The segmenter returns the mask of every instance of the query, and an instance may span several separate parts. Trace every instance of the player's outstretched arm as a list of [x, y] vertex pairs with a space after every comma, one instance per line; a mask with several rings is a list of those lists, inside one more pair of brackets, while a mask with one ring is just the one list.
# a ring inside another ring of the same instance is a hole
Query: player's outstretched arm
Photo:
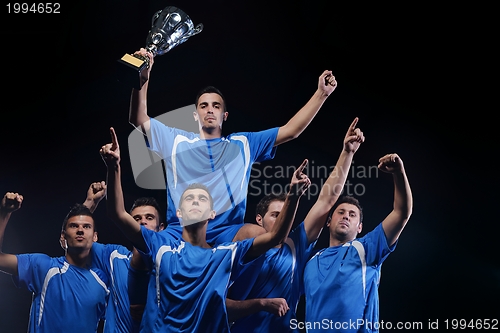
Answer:
[[347, 178], [354, 155], [365, 139], [362, 131], [356, 127], [359, 119], [356, 117], [350, 125], [344, 138], [342, 150], [335, 166], [322, 188], [317, 200], [308, 213], [304, 221], [304, 226], [309, 243], [314, 242], [318, 237], [332, 208], [341, 194]]
[[263, 254], [268, 250], [283, 243], [286, 239], [289, 233], [294, 220], [300, 197], [307, 191], [311, 183], [310, 179], [303, 172], [308, 162], [306, 158], [293, 174], [290, 186], [282, 209], [276, 220], [272, 230], [256, 237], [253, 242], [252, 246], [247, 254], [248, 258], [254, 258]]
[[393, 153], [392, 154], [388, 154], [380, 158], [378, 168], [382, 171], [392, 174], [394, 183], [394, 200], [393, 209], [389, 215], [383, 220], [382, 225], [389, 245], [393, 245], [397, 240], [409, 219], [412, 213], [413, 203], [412, 193], [402, 160], [397, 154]]
[[278, 134], [276, 139], [275, 146], [282, 144], [298, 137], [307, 127], [314, 118], [330, 94], [334, 91], [337, 86], [337, 82], [331, 71], [326, 70], [319, 76], [318, 88], [309, 100], [287, 123], [279, 128]]
[[116, 134], [113, 128], [110, 128], [112, 142], [102, 146], [100, 153], [107, 167], [107, 215], [113, 220], [135, 247], [145, 252], [146, 246], [141, 231], [141, 227], [125, 209], [123, 194], [121, 183], [120, 150]]
[[0, 203], [0, 271], [13, 275], [18, 275], [18, 264], [16, 255], [8, 254], [3, 252], [3, 242], [5, 230], [8, 222], [12, 213], [20, 208], [22, 204], [23, 200], [23, 196], [17, 193], [7, 192], [2, 199]]
[[243, 300], [233, 300], [226, 297], [226, 305], [228, 316], [229, 322], [233, 322], [239, 319], [252, 314], [262, 311], [266, 311], [280, 317], [284, 316], [289, 309], [289, 306], [284, 298], [259, 298]]

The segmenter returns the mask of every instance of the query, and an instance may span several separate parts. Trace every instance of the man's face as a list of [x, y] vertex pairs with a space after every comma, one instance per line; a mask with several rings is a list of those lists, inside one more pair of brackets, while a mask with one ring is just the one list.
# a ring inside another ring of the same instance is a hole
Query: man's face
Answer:
[[93, 243], [97, 241], [97, 234], [94, 228], [94, 221], [92, 217], [84, 215], [78, 215], [69, 218], [63, 232], [61, 232], [60, 242], [62, 247], [66, 249], [74, 249], [87, 250], [91, 249]]
[[131, 214], [135, 221], [136, 221], [147, 229], [155, 231], [164, 230], [164, 225], [159, 223], [159, 214], [155, 207], [151, 206], [139, 206], [134, 208], [131, 212]]
[[263, 217], [259, 214], [257, 214], [256, 219], [257, 223], [264, 228], [267, 232], [271, 231], [275, 223], [278, 216], [281, 211], [284, 204], [284, 201], [276, 200], [270, 203], [267, 211]]
[[341, 240], [346, 241], [350, 241], [356, 238], [357, 234], [361, 232], [362, 228], [362, 224], [360, 222], [360, 212], [357, 206], [351, 204], [345, 203], [341, 203], [335, 210], [332, 215], [331, 220], [329, 223], [330, 235]]
[[211, 204], [210, 199], [208, 194], [205, 190], [201, 189], [189, 189], [184, 192], [181, 199], [181, 204], [177, 212], [177, 216], [182, 219], [182, 225], [184, 226], [211, 219], [215, 218], [215, 211], [211, 209]]
[[200, 96], [198, 100], [197, 110], [194, 112], [194, 116], [195, 120], [199, 123], [200, 130], [208, 130], [210, 131], [217, 128], [222, 129], [222, 124], [227, 118], [228, 113], [224, 112], [225, 108], [223, 100], [221, 96], [216, 93], [205, 93]]

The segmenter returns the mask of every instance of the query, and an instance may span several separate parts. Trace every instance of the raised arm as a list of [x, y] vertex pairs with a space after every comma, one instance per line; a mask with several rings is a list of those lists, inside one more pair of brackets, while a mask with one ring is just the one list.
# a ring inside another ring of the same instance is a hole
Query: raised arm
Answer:
[[334, 91], [337, 86], [337, 83], [331, 71], [325, 70], [319, 77], [318, 87], [316, 91], [307, 103], [284, 125], [279, 128], [278, 134], [276, 139], [275, 146], [282, 144], [298, 137], [306, 128], [316, 115], [329, 95]]
[[106, 183], [103, 181], [99, 182], [97, 182], [91, 183], [87, 192], [87, 196], [83, 204], [85, 206], [93, 213], [102, 199], [105, 197], [106, 193]]
[[412, 212], [413, 202], [412, 194], [405, 170], [403, 162], [399, 156], [393, 153], [394, 154], [388, 154], [379, 159], [379, 163], [378, 168], [382, 171], [392, 174], [394, 183], [394, 202], [392, 212], [383, 220], [382, 225], [389, 245], [393, 245], [397, 240], [410, 217]]
[[140, 224], [136, 222], [132, 216], [125, 210], [121, 181], [120, 154], [120, 149], [116, 134], [113, 128], [110, 128], [112, 142], [102, 146], [100, 153], [107, 167], [107, 182], [108, 186], [107, 197], [107, 214], [117, 225], [137, 249], [145, 251], [145, 243], [142, 236]]
[[343, 148], [335, 166], [322, 188], [317, 200], [308, 213], [304, 221], [304, 226], [309, 244], [318, 238], [330, 211], [338, 199], [345, 184], [353, 157], [361, 144], [364, 140], [364, 136], [361, 130], [357, 128], [358, 118], [356, 117], [349, 127], [344, 139]]
[[139, 54], [149, 58], [149, 66], [146, 73], [148, 80], [144, 84], [140, 90], [132, 89], [132, 90], [129, 108], [129, 122], [135, 127], [141, 130], [145, 134], [149, 131], [150, 125], [149, 121], [150, 119], [147, 112], [147, 95], [150, 73], [154, 60], [152, 54], [148, 52], [143, 48], [133, 54]]
[[294, 220], [300, 197], [304, 194], [309, 187], [311, 183], [310, 179], [303, 172], [308, 162], [306, 158], [293, 174], [288, 193], [281, 211], [276, 220], [271, 231], [261, 234], [254, 239], [252, 246], [247, 254], [248, 258], [254, 258], [263, 254], [268, 250], [284, 242], [289, 233]]
[[0, 270], [8, 274], [14, 275], [18, 275], [18, 265], [17, 258], [15, 255], [3, 253], [3, 242], [5, 230], [8, 222], [12, 213], [16, 210], [20, 208], [23, 200], [23, 196], [16, 193], [9, 192], [5, 194], [0, 203]]

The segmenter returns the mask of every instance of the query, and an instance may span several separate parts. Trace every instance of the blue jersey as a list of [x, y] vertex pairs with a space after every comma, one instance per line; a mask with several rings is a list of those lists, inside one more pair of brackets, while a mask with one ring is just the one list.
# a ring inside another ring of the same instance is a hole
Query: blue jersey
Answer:
[[106, 309], [104, 329], [103, 333], [129, 333], [133, 332], [132, 327], [132, 320], [130, 312], [130, 305], [128, 291], [128, 271], [130, 264], [130, 259], [133, 253], [127, 248], [120, 245], [94, 243], [92, 249], [92, 259], [93, 265], [105, 272], [110, 282], [111, 297]]
[[224, 239], [216, 239], [219, 234], [225, 231], [227, 227], [235, 225], [239, 226], [243, 225], [246, 207], [248, 184], [253, 163], [268, 160], [274, 158], [276, 150], [274, 146], [279, 127], [259, 132], [247, 132], [235, 133], [225, 137], [207, 140], [201, 139], [198, 134], [166, 126], [157, 120], [151, 118], [151, 135], [148, 144], [150, 149], [155, 152], [165, 161], [167, 178], [167, 217], [168, 227], [176, 227], [180, 230], [179, 221], [176, 215], [176, 210], [183, 192], [190, 183], [201, 183], [208, 187], [214, 200], [214, 210], [218, 213], [214, 220], [210, 220], [207, 230], [207, 242], [214, 243], [231, 242], [239, 228], [230, 228], [230, 235], [224, 235]]
[[151, 274], [146, 306], [141, 326], [141, 332], [170, 332], [174, 333], [187, 332], [221, 333], [229, 332], [229, 327], [225, 304], [227, 289], [242, 271], [245, 266], [243, 258], [253, 243], [253, 239], [223, 244], [213, 248], [202, 248], [191, 244], [180, 239], [173, 238], [164, 233], [151, 231], [142, 227], [142, 232], [149, 251], [145, 254], [147, 259], [151, 261], [154, 267]]
[[307, 332], [323, 332], [327, 329], [345, 332], [378, 332], [379, 324], [379, 307], [378, 290], [382, 263], [395, 248], [397, 243], [389, 247], [382, 225], [380, 223], [374, 230], [368, 233], [363, 237], [339, 246], [327, 248], [317, 253], [306, 265], [304, 277], [306, 308], [305, 324], [310, 326]]
[[95, 333], [98, 326], [99, 320], [103, 318], [109, 295], [106, 276], [102, 271], [97, 268], [86, 269], [71, 265], [62, 257], [53, 258], [43, 254], [21, 254], [17, 256], [18, 266], [18, 276], [14, 276], [14, 280], [17, 286], [27, 289], [33, 293], [28, 332], [47, 333], [62, 332]]
[[237, 320], [231, 327], [231, 333], [252, 332], [267, 332], [271, 333], [292, 331], [290, 327], [290, 320], [296, 317], [296, 312], [300, 297], [303, 293], [303, 272], [305, 265], [311, 254], [315, 243], [308, 244], [303, 222], [294, 229], [281, 247], [268, 250], [265, 256], [265, 261], [261, 268], [257, 267], [259, 274], [255, 282], [247, 281], [245, 274], [232, 285], [229, 298], [237, 300], [260, 298], [285, 298], [290, 309], [285, 316], [279, 317], [264, 310]]

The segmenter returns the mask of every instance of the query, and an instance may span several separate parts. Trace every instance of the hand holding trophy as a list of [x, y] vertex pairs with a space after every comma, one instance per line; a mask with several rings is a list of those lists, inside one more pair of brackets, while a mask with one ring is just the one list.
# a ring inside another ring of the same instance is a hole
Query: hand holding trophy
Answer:
[[[203, 24], [198, 24], [195, 28], [192, 21], [186, 13], [176, 7], [169, 6], [161, 10], [157, 11], [153, 16], [152, 21], [152, 26], [147, 36], [145, 49], [155, 57], [157, 55], [162, 55], [184, 42], [190, 37], [202, 32]], [[118, 60], [119, 65], [117, 70], [118, 80], [133, 88], [140, 90], [148, 78], [145, 72], [149, 66], [149, 58], [143, 56], [138, 54], [131, 55], [126, 53], [122, 58]]]

